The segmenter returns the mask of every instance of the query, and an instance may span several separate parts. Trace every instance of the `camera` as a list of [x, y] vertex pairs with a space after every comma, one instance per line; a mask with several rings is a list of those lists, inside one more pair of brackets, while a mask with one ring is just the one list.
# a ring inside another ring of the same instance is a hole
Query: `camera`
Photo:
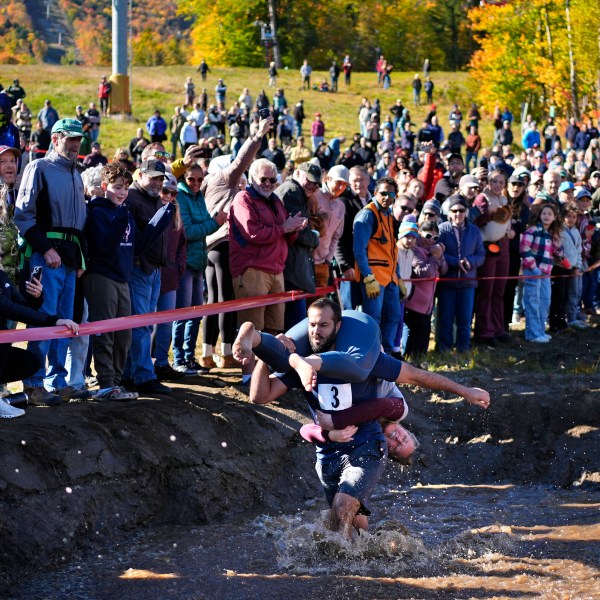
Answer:
[[259, 109], [258, 113], [261, 120], [263, 120], [268, 118], [271, 116], [270, 109], [268, 108], [261, 108], [263, 109]]

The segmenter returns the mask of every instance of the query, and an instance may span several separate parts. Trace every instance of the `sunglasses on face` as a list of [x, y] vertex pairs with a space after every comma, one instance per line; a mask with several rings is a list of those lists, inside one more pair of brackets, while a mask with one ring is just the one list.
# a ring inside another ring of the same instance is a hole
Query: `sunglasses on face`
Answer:
[[439, 235], [430, 233], [425, 233], [421, 235], [426, 239], [432, 239], [435, 241], [437, 241], [439, 239]]
[[436, 213], [428, 212], [423, 212], [423, 216], [429, 218], [433, 218], [437, 217]]
[[163, 158], [167, 159], [171, 158], [171, 154], [165, 151], [158, 151], [154, 153], [154, 157], [159, 158]]
[[396, 198], [397, 195], [396, 192], [391, 191], [380, 191], [378, 192], [381, 196], [385, 197]]
[[458, 214], [466, 213], [466, 209], [462, 208], [464, 209], [451, 209], [450, 212], [453, 213], [460, 213]]
[[191, 182], [197, 182], [201, 183], [203, 181], [203, 177], [185, 177], [186, 181]]
[[162, 194], [167, 195], [171, 195], [169, 196], [176, 197], [177, 195], [177, 191], [172, 190], [164, 188], [163, 187]]
[[405, 205], [400, 205], [399, 208], [404, 212], [412, 212], [413, 208], [411, 206]]
[[268, 182], [274, 185], [276, 182], [277, 184], [277, 178], [261, 177], [260, 176], [259, 181], [261, 185], [265, 185]]
[[524, 185], [524, 183], [520, 182], [511, 182], [511, 185], [514, 187], [523, 187]]

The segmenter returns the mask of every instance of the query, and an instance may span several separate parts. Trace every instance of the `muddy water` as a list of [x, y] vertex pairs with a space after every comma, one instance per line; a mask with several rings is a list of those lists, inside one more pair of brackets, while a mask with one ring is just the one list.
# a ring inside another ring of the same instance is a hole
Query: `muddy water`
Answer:
[[531, 598], [573, 600], [600, 598], [600, 490], [597, 486], [569, 491], [537, 486], [423, 486], [401, 489], [389, 477], [374, 495], [371, 532], [350, 544], [322, 527], [322, 504], [311, 501], [295, 513], [271, 515], [246, 515], [243, 519], [194, 528], [157, 527], [135, 535], [122, 543], [106, 546], [98, 542], [94, 551], [53, 572], [39, 575], [12, 591], [12, 598], [33, 599], [219, 599], [286, 599], [314, 597], [342, 599]]

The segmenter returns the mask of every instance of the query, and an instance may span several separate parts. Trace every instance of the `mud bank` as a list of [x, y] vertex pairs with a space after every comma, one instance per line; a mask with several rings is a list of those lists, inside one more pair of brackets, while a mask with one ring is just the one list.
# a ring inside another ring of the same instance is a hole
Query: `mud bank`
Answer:
[[[264, 407], [251, 406], [238, 384], [240, 378], [232, 371], [178, 385], [173, 399], [144, 399], [127, 403], [81, 403], [46, 409], [28, 409], [26, 417], [0, 423], [0, 539], [0, 591], [33, 572], [63, 564], [91, 543], [110, 543], [130, 531], [160, 524], [186, 525], [211, 523], [251, 509], [270, 513], [324, 504], [313, 468], [313, 450], [299, 438], [298, 427], [307, 420], [301, 395], [290, 393], [277, 404]], [[479, 369], [452, 375], [466, 384], [486, 387], [492, 394], [493, 406], [485, 413], [453, 398], [405, 390], [412, 410], [406, 422], [422, 443], [412, 467], [403, 468], [402, 479], [405, 483], [538, 483], [565, 486], [600, 486], [600, 418], [598, 408], [600, 374], [568, 375]]]

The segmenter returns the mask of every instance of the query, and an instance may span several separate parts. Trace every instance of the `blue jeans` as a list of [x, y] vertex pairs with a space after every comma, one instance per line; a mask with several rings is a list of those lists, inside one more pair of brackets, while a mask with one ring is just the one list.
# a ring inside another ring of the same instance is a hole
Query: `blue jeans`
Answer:
[[[175, 365], [183, 365], [195, 359], [195, 353], [201, 318], [195, 318], [182, 321], [175, 321], [173, 324], [173, 356]], [[204, 287], [203, 272], [186, 267], [186, 269], [179, 281], [179, 288], [177, 292], [176, 308], [184, 308], [203, 305], [204, 296]]]
[[[70, 340], [65, 365], [68, 375], [67, 381], [68, 385], [76, 389], [80, 389], [85, 387], [85, 373], [89, 344], [89, 336], [76, 336]], [[84, 300], [82, 323], [88, 323], [88, 304]]]
[[298, 137], [302, 135], [302, 121], [295, 121], [295, 127], [296, 137]]
[[[135, 386], [157, 378], [156, 377], [151, 356], [151, 343], [153, 326], [149, 325], [133, 329], [130, 349], [122, 379], [133, 379]], [[160, 269], [155, 269], [151, 274], [147, 274], [136, 265], [131, 273], [129, 284], [131, 299], [131, 314], [135, 315], [151, 313], [156, 311], [158, 299], [160, 292]]]
[[[169, 364], [168, 357], [169, 349], [171, 345], [173, 324], [169, 322], [156, 325], [154, 336], [154, 354], [156, 366], [166, 366]], [[157, 306], [157, 312], [171, 310], [176, 307], [176, 290], [173, 290], [159, 295]]]
[[361, 282], [362, 301], [363, 311], [374, 319], [380, 325], [383, 348], [385, 352], [390, 353], [393, 351], [394, 341], [402, 316], [401, 312], [399, 290], [397, 284], [391, 283], [386, 286], [380, 286], [380, 294], [374, 298], [368, 298], [364, 284]]
[[342, 281], [340, 284], [340, 293], [342, 304], [342, 310], [354, 310], [362, 301], [362, 297], [359, 283], [354, 281]]
[[470, 348], [470, 338], [475, 292], [475, 288], [438, 287], [438, 308], [436, 324], [437, 349], [441, 351], [451, 350], [454, 345], [453, 327], [456, 321], [456, 347], [459, 352], [467, 352]]
[[574, 276], [568, 281], [567, 301], [565, 309], [568, 324], [578, 320], [579, 307], [582, 291], [582, 275]]
[[[523, 294], [523, 304], [526, 322], [525, 329], [525, 339], [529, 341], [541, 337], [545, 335], [545, 326], [549, 312], [551, 296], [551, 283], [550, 278], [535, 279], [524, 279]], [[533, 270], [523, 268], [523, 275], [528, 276], [542, 274], [538, 268]]]
[[469, 169], [469, 165], [472, 159], [473, 161], [473, 168], [477, 168], [478, 153], [476, 152], [467, 151], [466, 154], [466, 160], [465, 165], [468, 173]]
[[[44, 297], [40, 312], [50, 315], [56, 315], [60, 318], [72, 320], [75, 291], [76, 271], [62, 265], [57, 268], [48, 268], [42, 255], [38, 253], [33, 253], [30, 260], [31, 267], [38, 266], [44, 267], [43, 277]], [[70, 338], [28, 342], [28, 350], [32, 351], [43, 365], [37, 373], [30, 378], [24, 381], [24, 385], [35, 387], [45, 387], [50, 390], [58, 390], [66, 387], [67, 372], [65, 365], [68, 347], [70, 343]], [[48, 367], [46, 371], [46, 357], [48, 361]]]

